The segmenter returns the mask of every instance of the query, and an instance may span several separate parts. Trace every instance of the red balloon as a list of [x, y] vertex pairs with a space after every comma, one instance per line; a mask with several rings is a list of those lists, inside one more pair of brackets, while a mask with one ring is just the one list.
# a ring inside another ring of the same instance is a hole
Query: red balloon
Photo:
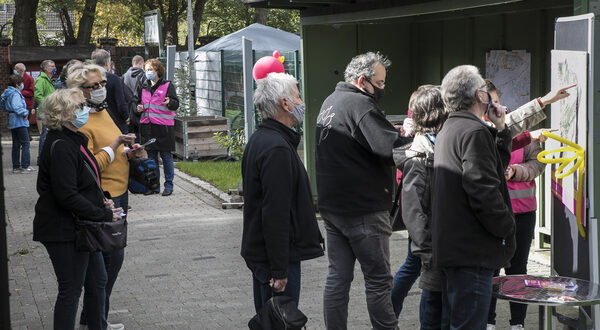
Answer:
[[285, 72], [283, 64], [279, 60], [279, 59], [272, 56], [266, 56], [259, 59], [255, 64], [253, 70], [253, 76], [256, 81], [266, 77], [270, 73], [274, 72], [281, 73]]
[[278, 58], [280, 57], [280, 55], [279, 51], [275, 50], [273, 53], [273, 57]]

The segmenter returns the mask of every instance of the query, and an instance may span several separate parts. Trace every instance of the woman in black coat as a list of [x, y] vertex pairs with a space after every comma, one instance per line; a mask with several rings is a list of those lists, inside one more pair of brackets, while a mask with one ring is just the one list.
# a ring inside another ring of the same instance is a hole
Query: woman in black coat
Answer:
[[[174, 166], [172, 153], [175, 149], [174, 123], [175, 113], [179, 106], [179, 100], [176, 94], [175, 86], [169, 81], [163, 79], [165, 69], [161, 62], [156, 59], [149, 59], [145, 64], [145, 74], [147, 79], [143, 86], [139, 97], [137, 109], [138, 113], [141, 113], [140, 120], [140, 131], [141, 143], [145, 143], [152, 138], [156, 138], [156, 142], [146, 147], [149, 157], [154, 160], [157, 165], [159, 164], [158, 159], [159, 153], [162, 160], [165, 178], [164, 187], [162, 196], [170, 196], [173, 191]], [[158, 190], [154, 191], [149, 190], [146, 194], [158, 193]], [[157, 167], [156, 172], [160, 179], [160, 169]]]
[[[37, 186], [39, 197], [35, 207], [35, 215], [33, 223], [33, 239], [42, 243], [45, 247], [52, 262], [58, 283], [58, 294], [54, 311], [54, 329], [74, 329], [78, 304], [84, 282], [86, 271], [102, 274], [100, 270], [104, 268], [101, 252], [83, 252], [75, 250], [75, 223], [77, 218], [95, 221], [108, 221], [120, 219], [119, 213], [122, 209], [115, 209], [112, 201], [106, 199], [98, 186], [100, 180], [98, 165], [91, 152], [87, 149], [88, 141], [84, 135], [77, 132], [87, 121], [90, 112], [81, 106], [85, 100], [80, 89], [63, 89], [53, 93], [44, 100], [44, 123], [49, 130], [44, 148], [41, 153]], [[98, 277], [99, 288], [88, 315], [88, 329], [106, 329], [106, 321], [104, 315], [104, 287], [106, 280], [106, 271], [103, 276]]]

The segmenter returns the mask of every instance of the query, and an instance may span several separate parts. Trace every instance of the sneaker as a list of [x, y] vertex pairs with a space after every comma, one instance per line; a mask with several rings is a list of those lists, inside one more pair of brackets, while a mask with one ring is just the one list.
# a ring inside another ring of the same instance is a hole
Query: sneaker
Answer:
[[495, 325], [493, 324], [487, 324], [486, 330], [495, 330]]
[[37, 170], [31, 167], [27, 167], [29, 168], [25, 168], [21, 169], [22, 173], [32, 173], [36, 171]]
[[108, 322], [107, 323], [107, 330], [124, 330], [124, 325], [120, 323], [116, 323], [112, 324]]
[[17, 168], [12, 170], [13, 174], [19, 174], [23, 173], [21, 169], [22, 168]]
[[510, 330], [524, 330], [524, 326], [522, 324], [518, 324], [516, 325], [512, 325], [510, 326]]

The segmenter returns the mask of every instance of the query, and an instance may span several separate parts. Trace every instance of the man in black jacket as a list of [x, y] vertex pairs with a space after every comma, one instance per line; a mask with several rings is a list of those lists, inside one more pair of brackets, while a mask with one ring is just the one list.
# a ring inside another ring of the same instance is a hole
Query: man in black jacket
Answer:
[[[515, 245], [515, 224], [504, 174], [510, 159], [510, 149], [511, 137], [508, 129], [504, 129], [505, 113], [498, 105], [494, 104], [476, 67], [464, 64], [449, 71], [442, 81], [441, 92], [450, 115], [436, 139], [434, 162], [434, 178], [432, 196], [432, 237], [434, 262], [442, 270], [442, 291], [444, 303], [442, 329], [485, 329], [488, 311], [491, 298], [492, 281], [494, 270], [506, 266], [514, 253]], [[496, 128], [486, 125], [481, 118], [486, 113]]]
[[121, 77], [125, 99], [128, 106], [129, 116], [129, 132], [136, 134], [136, 142], [139, 142], [139, 128], [140, 114], [137, 110], [137, 102], [143, 85], [146, 80], [144, 69], [144, 61], [143, 57], [139, 55], [135, 55], [132, 59], [132, 65], [125, 74]]
[[254, 96], [255, 104], [261, 113], [263, 120], [248, 142], [243, 155], [242, 166], [243, 187], [245, 203], [241, 253], [253, 275], [254, 299], [257, 313], [271, 296], [271, 290], [283, 293], [298, 302], [300, 293], [301, 275], [300, 262], [324, 255], [321, 244], [323, 240], [316, 220], [308, 176], [296, 150], [301, 136], [292, 128], [302, 123], [304, 116], [304, 105], [299, 95], [296, 79], [288, 74], [280, 73], [273, 73], [258, 81]]
[[106, 100], [108, 108], [108, 112], [115, 123], [124, 135], [128, 133], [129, 117], [129, 112], [125, 97], [121, 80], [117, 75], [110, 73], [111, 61], [110, 54], [105, 49], [97, 49], [92, 52], [91, 57], [94, 63], [102, 67], [106, 73]]
[[355, 260], [359, 261], [364, 275], [369, 316], [374, 329], [394, 329], [398, 326], [391, 299], [392, 277], [390, 271], [389, 239], [392, 232], [389, 214], [392, 205], [394, 173], [393, 168], [392, 149], [404, 142], [377, 104], [383, 95], [387, 68], [391, 62], [378, 53], [369, 52], [354, 57], [345, 70], [345, 82], [339, 82], [334, 91], [324, 102], [317, 119], [316, 144], [316, 168], [318, 195], [318, 204], [327, 232], [327, 244], [329, 268], [324, 294], [324, 306], [325, 322], [328, 329], [347, 329], [349, 291], [353, 277]]

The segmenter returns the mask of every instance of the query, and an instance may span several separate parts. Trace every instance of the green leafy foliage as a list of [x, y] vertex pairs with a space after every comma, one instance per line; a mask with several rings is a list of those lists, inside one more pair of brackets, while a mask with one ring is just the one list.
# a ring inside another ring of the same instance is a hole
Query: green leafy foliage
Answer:
[[228, 149], [232, 157], [233, 157], [239, 160], [242, 158], [246, 143], [245, 138], [245, 131], [242, 129], [238, 129], [236, 130], [231, 130], [231, 134], [228, 136], [222, 132], [218, 132], [214, 134], [214, 138], [215, 137], [219, 144]]

